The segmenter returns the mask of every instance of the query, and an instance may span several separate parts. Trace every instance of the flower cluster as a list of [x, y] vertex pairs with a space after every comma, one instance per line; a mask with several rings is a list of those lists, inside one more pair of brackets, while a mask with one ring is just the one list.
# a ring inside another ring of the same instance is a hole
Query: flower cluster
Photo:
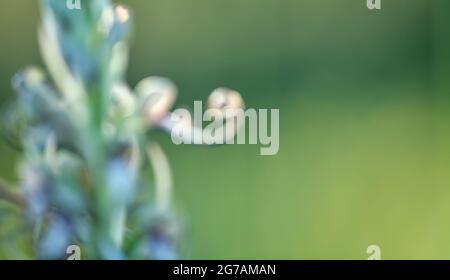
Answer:
[[[81, 0], [81, 9], [68, 9], [64, 0], [42, 0], [42, 23], [39, 29], [39, 44], [49, 77], [39, 67], [28, 67], [13, 78], [13, 85], [18, 94], [12, 127], [22, 147], [23, 159], [20, 168], [21, 194], [9, 193], [4, 196], [24, 209], [25, 216], [34, 234], [34, 241], [37, 257], [45, 259], [63, 259], [68, 246], [73, 244], [81, 245], [83, 259], [172, 259], [179, 257], [179, 245], [180, 227], [172, 212], [172, 185], [169, 163], [159, 145], [153, 141], [151, 132], [157, 129], [170, 130], [174, 113], [170, 112], [177, 95], [177, 88], [170, 80], [159, 77], [149, 77], [143, 80], [133, 89], [125, 82], [125, 73], [128, 62], [129, 40], [132, 27], [132, 15], [126, 7], [112, 4], [109, 0]], [[222, 109], [228, 105], [209, 100], [212, 105]], [[221, 89], [221, 96], [211, 97], [226, 100], [227, 90]]]

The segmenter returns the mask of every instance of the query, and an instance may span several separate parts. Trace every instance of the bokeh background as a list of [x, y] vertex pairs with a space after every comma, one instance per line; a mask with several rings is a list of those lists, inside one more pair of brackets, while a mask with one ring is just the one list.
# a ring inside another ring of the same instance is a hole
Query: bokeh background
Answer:
[[[177, 106], [192, 106], [194, 100], [204, 100], [215, 87], [225, 86], [240, 90], [249, 108], [280, 108], [280, 150], [277, 156], [259, 156], [259, 145], [233, 145], [211, 148], [173, 145], [167, 135], [157, 135], [171, 160], [176, 190], [176, 206], [186, 225], [185, 258], [207, 259], [367, 259], [366, 248], [372, 244], [380, 245], [384, 259], [450, 258], [450, 3], [446, 0], [382, 0], [382, 11], [369, 11], [364, 0], [120, 0], [134, 10], [136, 25], [128, 77], [131, 86], [149, 74], [167, 76], [177, 83], [180, 93]], [[36, 34], [39, 12], [37, 0], [0, 0], [0, 99], [2, 104], [15, 97], [9, 82], [16, 71], [29, 64], [42, 65], [37, 45]], [[12, 182], [16, 179], [18, 154], [3, 141], [0, 145], [0, 176]], [[0, 257], [4, 257], [0, 245]]]

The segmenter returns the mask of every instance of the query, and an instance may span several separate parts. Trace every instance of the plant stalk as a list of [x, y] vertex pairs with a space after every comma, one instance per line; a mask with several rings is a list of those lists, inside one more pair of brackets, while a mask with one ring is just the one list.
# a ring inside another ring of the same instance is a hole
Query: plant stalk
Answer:
[[0, 179], [0, 199], [11, 203], [21, 208], [25, 208], [26, 202], [25, 204], [25, 199], [20, 195], [13, 192], [9, 190], [10, 188], [7, 184], [7, 183]]

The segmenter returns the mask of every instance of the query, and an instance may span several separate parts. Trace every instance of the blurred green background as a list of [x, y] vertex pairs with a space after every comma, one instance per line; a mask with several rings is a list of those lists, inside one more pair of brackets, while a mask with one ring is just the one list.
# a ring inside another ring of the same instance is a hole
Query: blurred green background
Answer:
[[[277, 156], [259, 156], [259, 146], [233, 145], [211, 148], [172, 145], [169, 135], [158, 135], [172, 163], [176, 192], [176, 205], [186, 224], [185, 250], [187, 259], [367, 259], [366, 248], [372, 244], [380, 245], [383, 259], [450, 258], [450, 36], [450, 3], [446, 0], [382, 0], [382, 11], [369, 11], [364, 0], [120, 0], [134, 9], [136, 25], [129, 70], [129, 81], [132, 86], [147, 75], [167, 76], [177, 83], [180, 93], [177, 106], [193, 106], [193, 100], [204, 100], [215, 87], [225, 86], [240, 90], [249, 108], [280, 108], [280, 150]], [[29, 64], [42, 65], [37, 45], [36, 34], [39, 12], [37, 0], [0, 0], [0, 99], [2, 103], [15, 97], [9, 82], [16, 71]], [[10, 180], [16, 180], [18, 154], [2, 142], [0, 146], [0, 176]]]

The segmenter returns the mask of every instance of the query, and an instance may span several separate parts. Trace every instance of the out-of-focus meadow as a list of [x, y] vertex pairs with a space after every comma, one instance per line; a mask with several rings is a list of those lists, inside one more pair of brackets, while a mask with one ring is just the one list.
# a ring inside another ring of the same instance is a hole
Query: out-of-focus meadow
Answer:
[[[258, 145], [230, 145], [212, 148], [172, 145], [169, 135], [158, 135], [171, 161], [176, 191], [176, 206], [185, 223], [185, 258], [328, 259], [365, 259], [367, 246], [378, 244], [385, 259], [450, 258], [450, 36], [450, 3], [446, 0], [384, 0], [381, 12], [367, 10], [365, 0], [194, 0], [119, 0], [134, 9], [135, 27], [128, 78], [132, 85], [147, 75], [160, 75], [170, 77], [179, 87], [178, 105], [193, 106], [193, 100], [204, 100], [215, 87], [225, 86], [240, 90], [249, 108], [280, 108], [280, 150], [277, 156], [260, 156]], [[16, 71], [29, 64], [42, 65], [37, 45], [36, 34], [39, 12], [37, 0], [0, 0], [0, 99], [2, 103], [14, 97], [9, 81]], [[2, 141], [0, 145], [0, 176], [15, 181], [19, 155]]]

